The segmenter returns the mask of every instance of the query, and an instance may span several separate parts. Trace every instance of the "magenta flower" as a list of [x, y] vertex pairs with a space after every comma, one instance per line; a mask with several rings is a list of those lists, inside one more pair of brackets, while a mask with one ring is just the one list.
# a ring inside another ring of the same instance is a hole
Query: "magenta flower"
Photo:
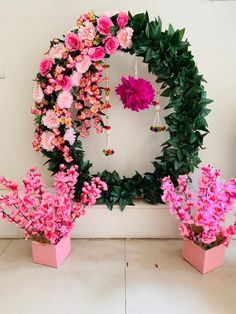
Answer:
[[122, 84], [118, 85], [116, 88], [116, 94], [120, 96], [120, 98], [124, 105], [124, 108], [128, 108], [134, 111], [137, 111], [146, 109], [150, 106], [148, 105], [153, 102], [155, 94], [155, 92], [150, 82], [142, 78], [137, 78], [137, 79], [131, 76], [129, 76], [127, 80], [123, 75], [121, 79], [122, 80]]

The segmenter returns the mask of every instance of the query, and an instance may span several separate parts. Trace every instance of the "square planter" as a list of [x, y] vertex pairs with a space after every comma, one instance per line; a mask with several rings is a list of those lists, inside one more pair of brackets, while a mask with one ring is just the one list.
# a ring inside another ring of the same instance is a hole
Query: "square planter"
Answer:
[[190, 240], [186, 239], [184, 239], [182, 257], [187, 261], [193, 266], [200, 272], [204, 274], [217, 268], [223, 264], [224, 260], [224, 256], [225, 248], [223, 244], [220, 245], [207, 250], [205, 250]]
[[59, 267], [61, 264], [71, 252], [71, 239], [69, 234], [68, 236], [62, 239], [55, 245], [33, 241], [31, 242], [32, 246], [32, 259], [34, 263], [45, 265], [53, 267]]

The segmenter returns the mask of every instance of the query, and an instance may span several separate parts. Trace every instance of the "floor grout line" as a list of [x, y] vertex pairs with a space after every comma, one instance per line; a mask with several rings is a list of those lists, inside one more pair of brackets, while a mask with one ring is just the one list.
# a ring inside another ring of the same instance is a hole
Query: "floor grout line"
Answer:
[[8, 248], [12, 242], [14, 240], [9, 240], [9, 243], [5, 246], [3, 250], [1, 251], [0, 256], [1, 257]]
[[125, 285], [125, 314], [127, 314], [127, 267], [126, 252], [126, 239], [124, 239], [124, 269]]

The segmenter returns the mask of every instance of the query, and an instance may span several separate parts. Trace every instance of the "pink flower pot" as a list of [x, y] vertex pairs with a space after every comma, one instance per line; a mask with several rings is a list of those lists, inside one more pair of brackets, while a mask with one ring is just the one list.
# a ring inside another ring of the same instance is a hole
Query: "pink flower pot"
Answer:
[[207, 250], [205, 250], [190, 240], [186, 239], [184, 241], [182, 254], [184, 259], [194, 266], [198, 271], [204, 274], [222, 265], [224, 260], [224, 254], [225, 248], [223, 244], [220, 245]]
[[37, 242], [36, 241], [32, 241], [32, 258], [34, 263], [45, 265], [53, 267], [59, 267], [61, 264], [71, 252], [71, 242], [70, 235], [68, 235], [68, 236], [62, 239], [59, 243], [55, 245]]

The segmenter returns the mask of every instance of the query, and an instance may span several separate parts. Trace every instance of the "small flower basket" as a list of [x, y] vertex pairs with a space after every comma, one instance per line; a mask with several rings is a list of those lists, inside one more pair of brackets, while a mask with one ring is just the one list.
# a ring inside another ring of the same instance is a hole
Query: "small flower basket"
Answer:
[[56, 245], [34, 241], [31, 242], [32, 248], [32, 259], [34, 263], [45, 265], [58, 268], [66, 258], [67, 258], [71, 251], [71, 240], [70, 235], [67, 235], [67, 236], [61, 239]]
[[178, 178], [178, 186], [176, 189], [169, 176], [164, 178], [162, 184], [163, 195], [162, 200], [169, 204], [170, 212], [180, 221], [179, 230], [184, 240], [182, 257], [191, 264], [200, 272], [204, 274], [222, 265], [224, 260], [224, 255], [225, 247], [228, 247], [230, 241], [236, 233], [236, 221], [233, 221], [231, 225], [225, 226], [226, 215], [233, 210], [234, 203], [236, 199], [236, 179], [231, 179], [227, 182], [217, 182], [220, 175], [220, 171], [214, 169], [210, 166], [203, 166], [201, 169], [201, 177], [199, 183], [198, 191], [196, 201], [188, 186], [188, 175], [180, 175]]
[[204, 274], [215, 269], [219, 267], [223, 264], [224, 260], [225, 246], [222, 244], [207, 250], [204, 249], [192, 241], [188, 239], [184, 239], [182, 255], [184, 259], [188, 262], [200, 272]]
[[12, 181], [0, 176], [0, 182], [10, 193], [0, 197], [0, 219], [13, 223], [24, 230], [24, 238], [32, 240], [32, 254], [33, 262], [44, 265], [55, 267], [59, 267], [71, 251], [71, 241], [70, 236], [75, 222], [80, 216], [85, 214], [85, 208], [94, 205], [100, 196], [102, 191], [107, 190], [107, 185], [97, 177], [93, 177], [90, 183], [84, 182], [80, 195], [77, 191], [77, 200], [75, 200], [75, 187], [78, 175], [77, 166], [73, 166], [68, 169], [62, 164], [59, 172], [55, 174], [54, 187], [54, 192], [50, 193], [45, 190], [45, 185], [42, 180], [40, 174], [36, 172], [36, 168], [31, 168], [23, 181], [24, 187], [20, 192], [18, 185]]

